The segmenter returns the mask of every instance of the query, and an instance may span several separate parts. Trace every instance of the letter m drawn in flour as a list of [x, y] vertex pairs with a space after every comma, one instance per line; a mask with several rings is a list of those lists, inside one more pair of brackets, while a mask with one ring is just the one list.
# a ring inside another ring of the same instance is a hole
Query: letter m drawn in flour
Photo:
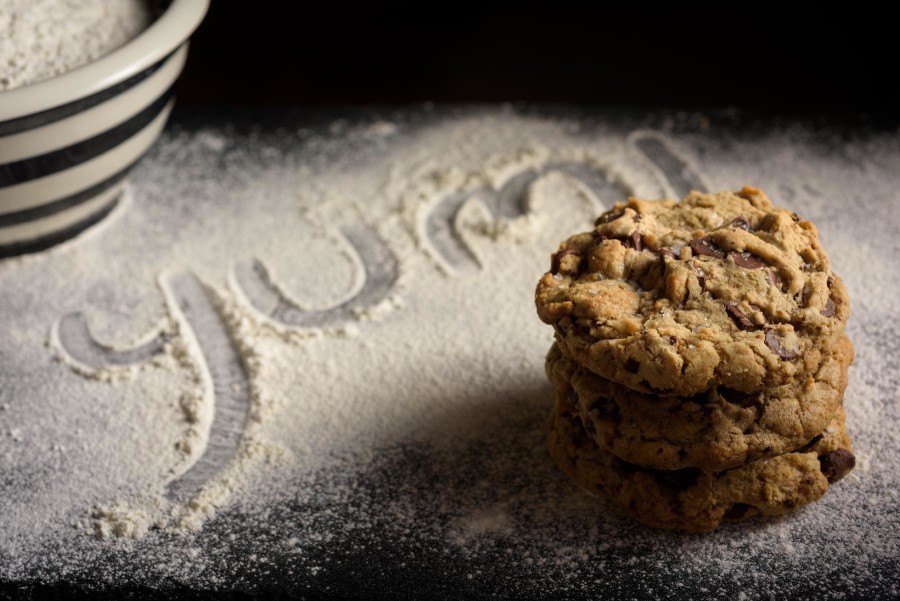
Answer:
[[630, 190], [599, 167], [581, 161], [556, 161], [537, 167], [528, 168], [512, 176], [498, 189], [488, 187], [452, 192], [438, 199], [431, 207], [419, 225], [419, 233], [424, 243], [444, 270], [453, 276], [462, 276], [482, 270], [482, 265], [474, 251], [465, 240], [460, 230], [459, 221], [460, 212], [469, 201], [479, 202], [494, 220], [511, 220], [525, 215], [529, 212], [528, 199], [529, 187], [544, 174], [558, 172], [572, 179], [585, 188], [597, 211], [604, 209], [604, 204], [627, 197]]
[[[490, 215], [493, 220], [515, 219], [528, 213], [528, 187], [545, 173], [558, 172], [571, 178], [586, 188], [598, 212], [604, 210], [611, 201], [622, 200], [631, 194], [631, 186], [614, 179], [604, 170], [582, 161], [558, 161], [523, 170], [511, 177], [498, 189], [485, 187], [452, 192], [440, 198], [431, 206], [418, 226], [419, 237], [444, 270], [453, 276], [462, 276], [481, 270], [482, 266], [476, 254], [464, 238], [460, 229], [459, 218], [462, 209], [470, 201], [478, 202]], [[675, 144], [666, 136], [659, 132], [639, 129], [628, 136], [627, 145], [630, 151], [653, 172], [659, 184], [661, 196], [674, 196], [680, 199], [692, 190], [704, 191], [708, 189], [704, 178], [685, 155], [677, 150]]]

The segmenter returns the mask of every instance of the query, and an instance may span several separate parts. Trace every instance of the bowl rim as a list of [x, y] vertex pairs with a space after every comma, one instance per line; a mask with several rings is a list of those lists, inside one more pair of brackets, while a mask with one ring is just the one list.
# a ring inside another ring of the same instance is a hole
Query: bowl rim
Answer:
[[143, 71], [167, 56], [188, 39], [203, 19], [208, 9], [210, 0], [173, 0], [167, 9], [145, 30], [118, 48], [87, 64], [51, 78], [5, 91], [0, 91], [0, 122], [15, 119], [64, 105], [102, 91]]

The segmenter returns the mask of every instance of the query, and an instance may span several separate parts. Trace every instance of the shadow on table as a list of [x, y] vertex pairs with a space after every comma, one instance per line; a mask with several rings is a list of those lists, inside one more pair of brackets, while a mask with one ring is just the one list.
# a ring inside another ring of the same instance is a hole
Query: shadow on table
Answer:
[[370, 467], [359, 474], [359, 489], [380, 515], [395, 515], [395, 524], [415, 524], [417, 529], [461, 547], [504, 546], [523, 543], [532, 534], [542, 537], [557, 536], [562, 541], [570, 537], [583, 541], [586, 530], [602, 531], [629, 525], [628, 517], [601, 498], [589, 495], [572, 483], [557, 467], [546, 449], [547, 418], [554, 394], [550, 385], [537, 378], [502, 390], [484, 389], [469, 392], [465, 398], [440, 398], [441, 390], [434, 391], [434, 398], [422, 399], [422, 410], [409, 423], [397, 424], [396, 444], [375, 450]]

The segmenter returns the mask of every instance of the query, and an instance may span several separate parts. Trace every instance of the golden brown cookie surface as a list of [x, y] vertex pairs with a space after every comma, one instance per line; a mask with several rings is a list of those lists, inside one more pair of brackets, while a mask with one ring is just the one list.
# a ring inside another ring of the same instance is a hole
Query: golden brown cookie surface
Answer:
[[842, 335], [849, 313], [849, 302], [843, 283], [830, 269], [828, 257], [821, 247], [815, 226], [784, 209], [776, 208], [762, 192], [748, 187], [737, 193], [689, 194], [682, 202], [631, 199], [600, 216], [593, 231], [571, 236], [552, 257], [551, 270], [542, 277], [535, 292], [539, 318], [554, 327], [561, 351], [597, 374], [638, 391], [688, 396], [722, 385], [745, 393], [784, 383], [815, 370]]
[[549, 419], [548, 450], [562, 470], [586, 490], [604, 495], [640, 522], [653, 527], [698, 531], [712, 530], [724, 522], [741, 521], [759, 515], [780, 515], [817, 500], [826, 492], [830, 483], [838, 481], [854, 467], [855, 463], [842, 407], [822, 434], [801, 449], [772, 458], [752, 461], [740, 467], [720, 472], [707, 472], [695, 468], [667, 471], [646, 469], [624, 461], [601, 449], [585, 431], [568, 395], [558, 395]]
[[600, 448], [626, 461], [649, 468], [669, 470], [693, 467], [713, 471], [733, 468], [752, 460], [779, 455], [799, 448], [823, 430], [836, 414], [847, 384], [847, 371], [853, 356], [853, 346], [845, 335], [815, 372], [800, 381], [750, 393], [742, 393], [721, 387], [689, 397], [660, 396], [637, 392], [607, 380], [579, 366], [553, 346], [547, 356], [546, 371], [558, 394], [568, 394], [585, 429]]

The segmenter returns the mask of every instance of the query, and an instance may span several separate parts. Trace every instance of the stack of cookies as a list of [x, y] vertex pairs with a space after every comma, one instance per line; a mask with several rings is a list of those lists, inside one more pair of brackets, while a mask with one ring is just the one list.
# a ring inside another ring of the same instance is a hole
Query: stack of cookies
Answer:
[[539, 318], [554, 327], [556, 340], [547, 357], [546, 371], [557, 392], [547, 436], [550, 453], [565, 472], [587, 490], [603, 494], [641, 522], [656, 527], [700, 531], [759, 515], [779, 515], [814, 501], [855, 466], [842, 403], [854, 347], [844, 333], [850, 304], [843, 283], [832, 271], [813, 224], [773, 205], [761, 191], [747, 187], [736, 193], [705, 194], [693, 192], [681, 201], [629, 199], [600, 216], [593, 231], [576, 235], [563, 242], [535, 291]]

